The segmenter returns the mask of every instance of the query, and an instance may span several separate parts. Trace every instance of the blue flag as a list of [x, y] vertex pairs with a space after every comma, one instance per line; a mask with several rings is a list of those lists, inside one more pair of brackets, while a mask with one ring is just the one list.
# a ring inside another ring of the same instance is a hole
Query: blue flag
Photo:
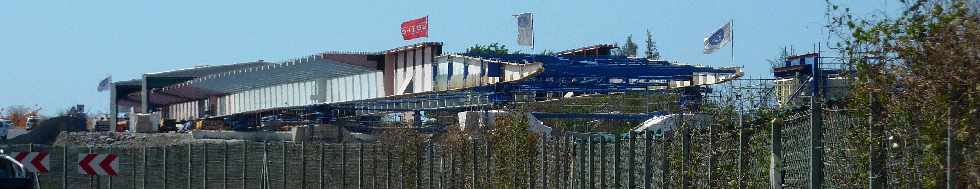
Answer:
[[710, 54], [722, 48], [729, 43], [732, 39], [731, 22], [730, 22], [725, 25], [714, 32], [708, 37], [704, 39], [704, 54]]
[[100, 82], [98, 86], [97, 91], [100, 92], [105, 91], [110, 89], [111, 81], [111, 76], [107, 76], [106, 78], [101, 81]]

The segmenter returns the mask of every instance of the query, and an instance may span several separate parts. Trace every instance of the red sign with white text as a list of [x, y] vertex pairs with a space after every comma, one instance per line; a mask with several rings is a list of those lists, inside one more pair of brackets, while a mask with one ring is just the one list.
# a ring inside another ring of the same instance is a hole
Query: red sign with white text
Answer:
[[428, 23], [427, 16], [420, 18], [411, 20], [401, 23], [401, 32], [404, 40], [409, 40], [422, 37], [428, 37]]

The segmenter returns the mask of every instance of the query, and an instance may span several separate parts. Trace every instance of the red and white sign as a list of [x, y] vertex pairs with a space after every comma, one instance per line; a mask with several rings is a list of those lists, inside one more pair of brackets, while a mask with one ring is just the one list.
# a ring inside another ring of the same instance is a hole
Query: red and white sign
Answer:
[[427, 32], [428, 34], [428, 23], [427, 16], [420, 18], [411, 20], [401, 23], [401, 32], [404, 40], [409, 40], [422, 37], [428, 37]]
[[13, 154], [15, 159], [21, 163], [28, 171], [39, 173], [44, 173], [48, 172], [49, 158], [49, 154], [46, 152], [15, 152], [11, 154]]
[[117, 176], [118, 158], [117, 154], [90, 154], [82, 153], [78, 155], [79, 159], [78, 169], [79, 173], [92, 176], [95, 175], [100, 175]]

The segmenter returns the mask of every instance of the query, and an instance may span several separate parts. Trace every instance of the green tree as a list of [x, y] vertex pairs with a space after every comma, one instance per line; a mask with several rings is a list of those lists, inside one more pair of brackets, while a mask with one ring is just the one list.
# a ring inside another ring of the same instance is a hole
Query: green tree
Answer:
[[[905, 6], [903, 12], [897, 15], [854, 15], [850, 10], [833, 3], [828, 6], [832, 29], [841, 39], [838, 45], [845, 60], [855, 68], [855, 87], [851, 92], [850, 106], [870, 121], [861, 122], [884, 130], [888, 137], [857, 138], [872, 144], [886, 142], [915, 153], [905, 161], [913, 162], [906, 166], [889, 169], [889, 180], [901, 183], [913, 183], [915, 188], [937, 188], [946, 185], [945, 170], [952, 170], [958, 187], [980, 186], [980, 144], [978, 126], [980, 122], [980, 70], [980, 27], [980, 15], [977, 1], [960, 0], [938, 1], [899, 1]], [[947, 154], [954, 158], [951, 164], [947, 164]], [[947, 141], [947, 136], [953, 136], [953, 141]], [[881, 154], [863, 156], [875, 158]], [[873, 111], [868, 107], [880, 107]]]
[[646, 30], [646, 49], [645, 54], [647, 59], [659, 60], [661, 57], [659, 50], [657, 48], [656, 43], [653, 39], [652, 34], [649, 30]]
[[628, 35], [625, 43], [623, 49], [624, 52], [623, 52], [625, 56], [634, 57], [637, 55], [637, 51], [638, 47], [636, 43], [632, 41], [632, 35]]
[[495, 42], [488, 45], [483, 46], [485, 45], [476, 44], [473, 46], [466, 49], [466, 53], [475, 54], [509, 54], [509, 49], [507, 49], [506, 45], [500, 44]]
[[545, 55], [552, 56], [557, 55], [557, 52], [550, 50], [546, 49], [537, 54], [540, 55]]

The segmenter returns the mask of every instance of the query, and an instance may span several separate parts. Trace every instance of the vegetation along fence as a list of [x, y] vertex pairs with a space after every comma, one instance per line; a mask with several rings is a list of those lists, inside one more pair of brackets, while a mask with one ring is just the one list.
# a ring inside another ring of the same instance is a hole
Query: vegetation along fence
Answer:
[[[670, 130], [630, 132], [623, 134], [566, 134], [558, 136], [508, 140], [471, 136], [440, 140], [407, 140], [397, 145], [378, 143], [269, 143], [234, 141], [206, 141], [161, 147], [105, 147], [22, 145], [7, 146], [6, 151], [47, 151], [50, 155], [49, 172], [40, 175], [41, 188], [362, 188], [739, 188], [765, 188], [777, 185], [786, 188], [806, 188], [809, 176], [808, 151], [810, 112], [802, 110], [785, 114], [775, 121], [752, 121], [760, 119], [747, 119], [739, 126], [737, 116], [717, 116], [725, 119], [700, 120], [696, 114], [686, 114], [676, 122], [679, 126]], [[862, 134], [858, 121], [844, 109], [823, 110], [824, 140], [823, 170], [825, 188], [847, 188], [867, 186], [869, 169], [868, 142], [853, 137]], [[120, 156], [118, 176], [84, 176], [77, 171], [78, 153], [114, 153]], [[901, 172], [901, 164], [922, 157], [902, 156], [891, 151], [884, 166], [893, 167], [888, 184], [892, 186], [915, 186], [919, 181], [904, 174], [924, 174], [920, 172]]]

